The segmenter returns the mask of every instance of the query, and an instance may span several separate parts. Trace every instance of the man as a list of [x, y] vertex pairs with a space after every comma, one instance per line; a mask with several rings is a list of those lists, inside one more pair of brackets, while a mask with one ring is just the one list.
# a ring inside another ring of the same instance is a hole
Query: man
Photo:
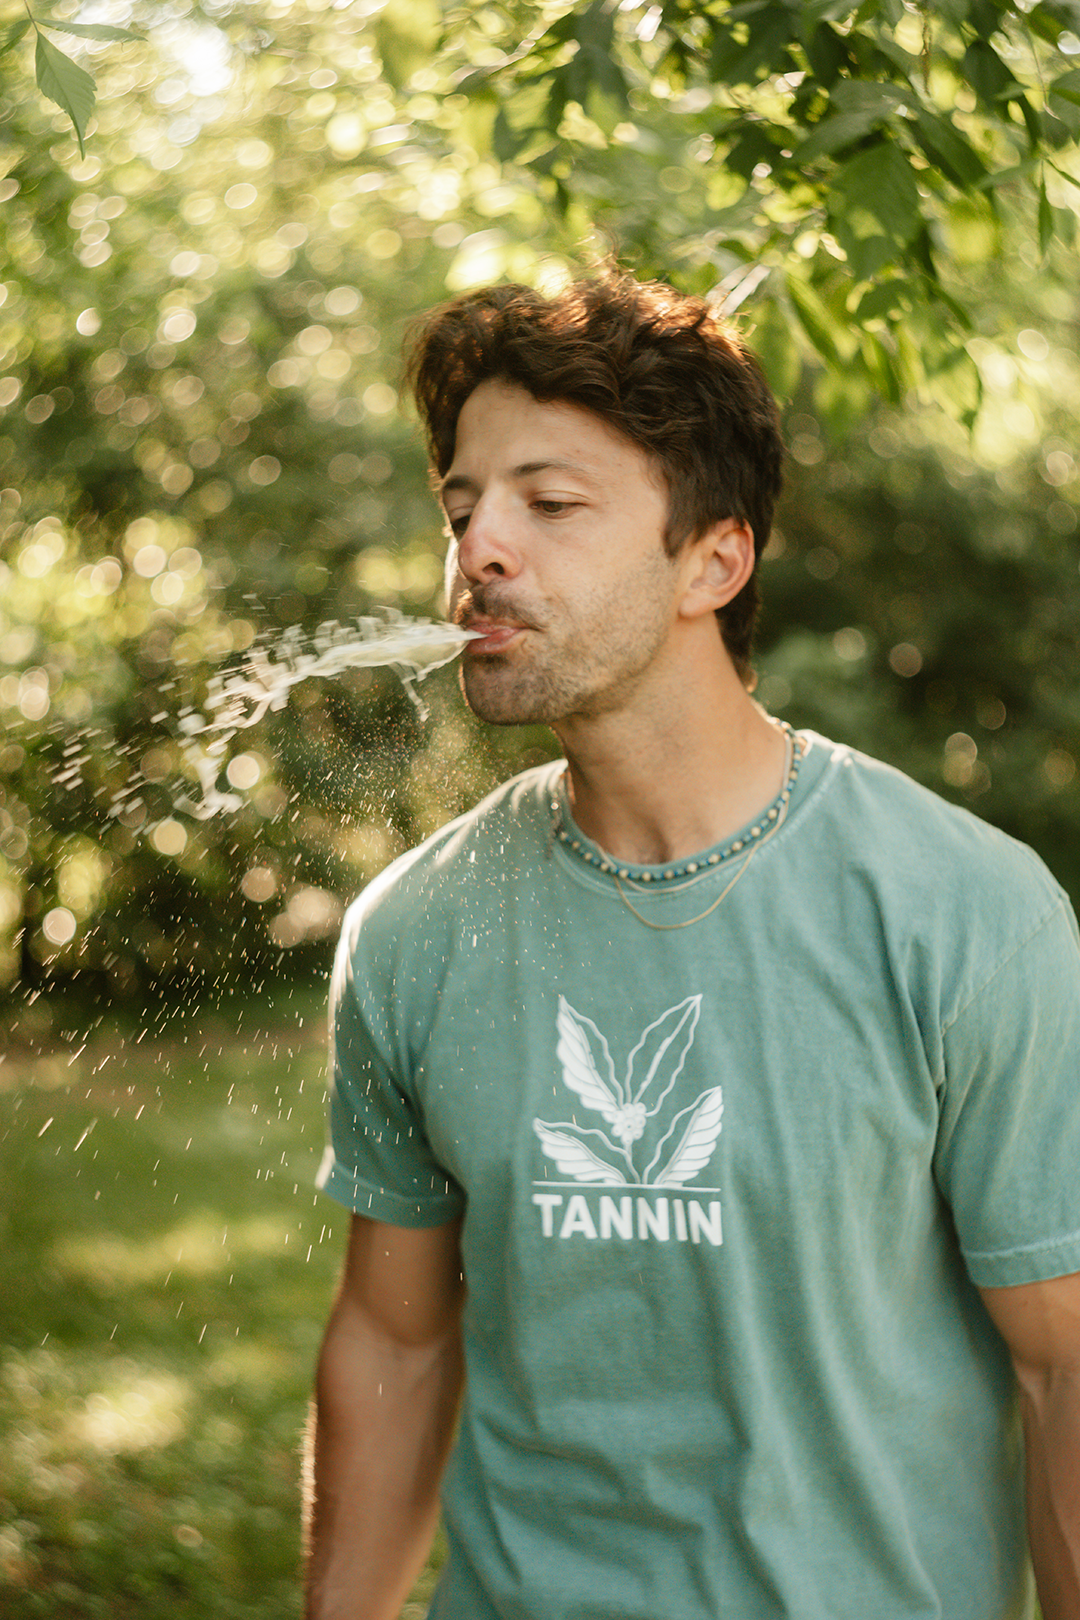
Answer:
[[545, 299], [523, 287], [488, 288], [434, 313], [418, 337], [411, 369], [451, 534], [448, 586], [455, 619], [475, 633], [462, 658], [467, 702], [493, 724], [547, 722], [567, 759], [521, 776], [384, 873], [349, 911], [334, 977], [332, 1137], [320, 1182], [355, 1212], [344, 1274], [319, 1365], [311, 1517], [310, 1620], [393, 1620], [426, 1554], [464, 1388], [443, 1503], [450, 1555], [430, 1613], [438, 1620], [1009, 1620], [1034, 1612], [1021, 1502], [1046, 1620], [1080, 1620], [1080, 956], [1066, 899], [1033, 854], [882, 765], [775, 724], [753, 701], [747, 677], [757, 558], [767, 537], [782, 464], [776, 411], [757, 368], [730, 327], [669, 289], [608, 276]]

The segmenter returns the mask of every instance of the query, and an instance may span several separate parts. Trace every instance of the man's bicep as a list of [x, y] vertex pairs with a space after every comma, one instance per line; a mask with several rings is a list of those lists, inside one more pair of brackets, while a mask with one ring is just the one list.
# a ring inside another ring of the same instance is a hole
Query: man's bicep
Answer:
[[1032, 1283], [981, 1289], [982, 1298], [993, 1321], [1005, 1340], [1019, 1372], [1027, 1371], [1034, 1374], [1057, 1371], [1080, 1372], [1080, 1272]]
[[353, 1214], [335, 1315], [359, 1313], [367, 1322], [403, 1346], [419, 1347], [433, 1343], [457, 1325], [464, 1292], [460, 1245], [460, 1220], [432, 1227], [399, 1227]]

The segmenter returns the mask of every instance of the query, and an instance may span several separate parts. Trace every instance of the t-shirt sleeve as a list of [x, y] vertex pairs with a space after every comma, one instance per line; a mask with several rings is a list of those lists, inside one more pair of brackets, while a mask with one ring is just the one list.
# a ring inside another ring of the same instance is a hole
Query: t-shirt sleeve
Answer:
[[1022, 941], [944, 1030], [945, 1079], [936, 1161], [938, 1181], [952, 1208], [962, 1253], [977, 1286], [1013, 1286], [1080, 1271], [1080, 957], [1076, 921], [1065, 899], [1028, 938]]
[[394, 1056], [388, 997], [361, 982], [350, 949], [348, 929], [340, 944], [331, 987], [329, 1142], [316, 1180], [320, 1189], [360, 1215], [402, 1227], [431, 1227], [450, 1221], [464, 1210], [464, 1197], [460, 1188], [438, 1163], [425, 1134], [420, 1111], [410, 1091], [400, 1058]]

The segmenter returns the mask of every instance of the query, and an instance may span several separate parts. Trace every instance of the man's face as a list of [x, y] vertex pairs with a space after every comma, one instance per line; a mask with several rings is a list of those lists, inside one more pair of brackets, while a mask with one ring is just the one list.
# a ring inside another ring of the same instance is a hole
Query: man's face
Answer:
[[662, 547], [669, 499], [662, 475], [645, 453], [592, 413], [568, 403], [540, 403], [525, 391], [493, 380], [482, 383], [467, 400], [458, 420], [454, 460], [442, 485], [442, 498], [453, 539], [446, 566], [450, 609], [455, 622], [484, 633], [465, 648], [461, 672], [467, 702], [481, 718], [499, 724], [588, 720], [646, 699], [652, 673], [663, 660], [678, 613], [680, 566]]

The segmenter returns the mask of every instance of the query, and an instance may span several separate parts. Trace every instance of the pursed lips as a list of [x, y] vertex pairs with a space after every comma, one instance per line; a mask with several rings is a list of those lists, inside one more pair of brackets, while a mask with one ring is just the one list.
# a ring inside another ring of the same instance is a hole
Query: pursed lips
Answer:
[[476, 586], [471, 591], [463, 593], [456, 603], [453, 616], [456, 623], [477, 637], [467, 645], [466, 654], [479, 655], [498, 652], [508, 645], [523, 631], [540, 628], [534, 620], [521, 617], [509, 601], [499, 601], [483, 586]]
[[464, 618], [463, 627], [473, 632], [477, 639], [469, 642], [466, 652], [473, 655], [500, 651], [514, 639], [519, 633], [528, 627], [519, 621], [470, 616]]

